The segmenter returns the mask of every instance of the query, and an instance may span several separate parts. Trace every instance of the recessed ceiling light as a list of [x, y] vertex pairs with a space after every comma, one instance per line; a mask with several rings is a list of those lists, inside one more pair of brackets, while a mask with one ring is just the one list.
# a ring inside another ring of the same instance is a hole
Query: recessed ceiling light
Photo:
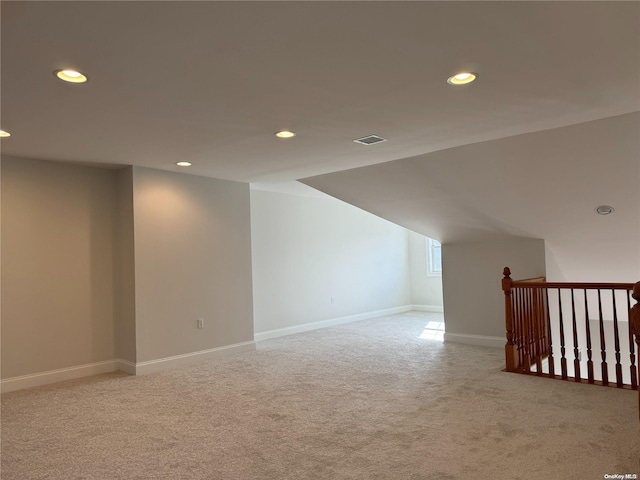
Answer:
[[54, 71], [55, 76], [60, 79], [66, 82], [73, 83], [84, 83], [88, 81], [88, 78], [83, 74], [77, 71], [69, 69], [64, 69], [62, 70], [58, 70]]
[[279, 138], [291, 138], [295, 136], [296, 135], [294, 132], [288, 131], [284, 130], [286, 131], [280, 131], [274, 134]]
[[610, 206], [606, 205], [601, 205], [597, 207], [596, 206], [595, 210], [597, 214], [602, 215], [608, 215], [614, 212], [614, 208]]
[[447, 81], [450, 85], [462, 85], [470, 83], [474, 81], [478, 76], [476, 73], [468, 72], [462, 72], [448, 78]]
[[183, 161], [179, 161], [181, 162], [177, 162], [176, 165], [182, 167], [188, 167], [192, 165], [192, 163], [191, 162]]
[[8, 137], [12, 135], [10, 133], [3, 130], [0, 130], [0, 137]]

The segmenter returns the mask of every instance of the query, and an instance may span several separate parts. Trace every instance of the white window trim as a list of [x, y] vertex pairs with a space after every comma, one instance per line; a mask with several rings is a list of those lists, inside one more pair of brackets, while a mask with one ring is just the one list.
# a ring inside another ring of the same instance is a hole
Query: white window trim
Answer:
[[[427, 272], [428, 276], [433, 277], [442, 277], [442, 265], [440, 265], [440, 270], [438, 271], [433, 268], [434, 264], [433, 257], [433, 252], [434, 248], [441, 248], [440, 243], [436, 240], [427, 237], [426, 248], [427, 246], [427, 261], [428, 267]], [[440, 257], [442, 261], [442, 253], [440, 250]], [[434, 242], [438, 242], [438, 246], [435, 246]]]

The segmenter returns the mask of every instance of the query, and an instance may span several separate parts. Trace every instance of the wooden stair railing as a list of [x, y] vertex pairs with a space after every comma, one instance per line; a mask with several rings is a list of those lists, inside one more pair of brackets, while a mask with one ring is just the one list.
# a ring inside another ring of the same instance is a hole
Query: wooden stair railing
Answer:
[[[629, 314], [629, 318], [631, 335], [635, 337], [635, 342], [637, 347], [637, 351], [640, 352], [640, 282], [637, 282], [633, 288], [632, 296], [636, 303], [630, 310]], [[638, 393], [639, 413], [639, 420], [640, 418], [640, 388]], [[638, 376], [640, 376], [640, 364], [638, 367]]]
[[[631, 297], [640, 302], [640, 283], [571, 283], [547, 282], [543, 278], [512, 281], [510, 269], [506, 266], [503, 272], [502, 286], [505, 296], [506, 343], [505, 350], [506, 371], [523, 373], [560, 379], [637, 390], [638, 386], [639, 369], [636, 363], [636, 351], [640, 353], [640, 303], [631, 308]], [[629, 324], [622, 333], [620, 325]], [[628, 335], [628, 341], [620, 342]], [[594, 359], [599, 354], [601, 360]]]

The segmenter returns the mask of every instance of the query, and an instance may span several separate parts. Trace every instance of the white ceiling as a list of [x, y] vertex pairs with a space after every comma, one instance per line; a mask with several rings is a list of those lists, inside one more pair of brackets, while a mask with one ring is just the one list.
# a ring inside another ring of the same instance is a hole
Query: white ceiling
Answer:
[[[179, 171], [174, 162], [187, 159], [195, 164], [187, 172], [232, 180], [258, 182], [281, 182], [427, 154], [452, 147], [640, 111], [640, 2], [10, 2], [2, 1], [1, 128], [13, 134], [2, 142], [2, 154], [52, 160], [143, 166]], [[52, 70], [72, 67], [87, 73], [91, 81], [84, 85], [68, 85], [53, 78]], [[478, 81], [465, 87], [449, 87], [445, 78], [463, 69], [479, 73]], [[379, 134], [390, 141], [369, 148], [351, 141], [367, 134]], [[279, 140], [272, 135], [279, 129], [291, 129], [299, 134], [291, 140]]]
[[[1, 128], [13, 134], [2, 142], [2, 153], [19, 157], [111, 165], [137, 165], [252, 183], [251, 187], [300, 195], [316, 195], [294, 179], [411, 229], [448, 243], [513, 235], [546, 239], [548, 268], [556, 278], [636, 278], [640, 267], [640, 44], [640, 2], [10, 2], [2, 1]], [[65, 85], [51, 74], [57, 68], [78, 68], [91, 78], [86, 85]], [[448, 86], [445, 78], [463, 69], [479, 73], [477, 82], [463, 87]], [[357, 145], [351, 140], [370, 134], [382, 135], [389, 141], [373, 146]], [[616, 214], [599, 218], [592, 209], [599, 204], [614, 205]], [[294, 139], [280, 140], [272, 135], [283, 128], [298, 132]], [[175, 166], [180, 159], [194, 162], [188, 170]], [[610, 271], [594, 268], [593, 253]]]
[[[303, 179], [306, 184], [408, 228], [447, 243], [478, 240], [504, 235], [543, 238], [552, 243], [571, 246], [575, 250], [579, 244], [591, 244], [590, 256], [603, 247], [610, 251], [611, 245], [622, 244], [627, 263], [633, 261], [636, 276], [640, 249], [640, 112], [600, 120], [454, 148], [406, 159]], [[594, 214], [595, 207], [602, 204], [614, 206], [615, 214], [604, 217]], [[601, 252], [596, 258], [603, 260], [606, 256]], [[584, 264], [594, 260], [582, 258]]]

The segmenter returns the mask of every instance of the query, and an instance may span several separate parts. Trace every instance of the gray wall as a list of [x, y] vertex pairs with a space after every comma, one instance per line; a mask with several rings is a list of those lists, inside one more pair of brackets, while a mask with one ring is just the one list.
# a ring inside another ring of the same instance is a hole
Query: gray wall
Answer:
[[256, 333], [411, 304], [411, 292], [409, 270], [408, 230], [331, 197], [319, 198], [251, 190], [251, 204], [255, 327]]
[[[2, 271], [2, 379], [117, 359], [138, 363], [253, 340], [249, 187], [245, 184], [139, 168], [113, 170], [33, 160], [2, 157], [1, 241]], [[204, 318], [204, 329], [196, 329], [196, 318]]]
[[545, 246], [543, 240], [517, 237], [507, 237], [491, 241], [451, 244], [442, 244], [443, 264], [444, 309], [447, 334], [474, 335], [505, 338], [505, 324], [504, 295], [501, 289], [502, 270], [506, 266], [510, 267], [513, 280], [545, 276]]
[[[247, 184], [135, 167], [119, 171], [22, 159], [2, 158], [2, 377], [6, 378], [119, 358], [136, 363], [253, 340], [253, 309], [255, 301], [255, 330], [259, 332], [412, 304], [434, 304], [439, 290], [425, 292], [426, 256], [424, 237], [334, 199], [305, 197], [250, 190]], [[444, 302], [448, 334], [504, 336], [503, 298], [500, 285], [502, 267], [511, 266], [514, 279], [545, 275], [544, 240], [512, 237], [486, 242], [443, 244]], [[204, 329], [196, 329], [196, 318], [204, 318]]]
[[116, 316], [115, 320], [116, 342], [116, 357], [136, 364], [137, 359], [136, 350], [136, 327], [135, 308], [136, 304], [135, 285], [134, 227], [133, 194], [133, 167], [127, 167], [117, 172], [117, 211], [116, 234], [116, 245], [114, 261], [115, 281], [115, 300]]
[[117, 171], [22, 159], [2, 158], [2, 240], [1, 245], [2, 267], [1, 277], [2, 285], [2, 377], [6, 378], [113, 359], [115, 355], [114, 324], [114, 266]]
[[[246, 184], [143, 168], [133, 167], [135, 262], [136, 326], [137, 360], [141, 362], [253, 340], [250, 210], [249, 186]], [[196, 329], [196, 321], [199, 317], [204, 319], [204, 329]]]

